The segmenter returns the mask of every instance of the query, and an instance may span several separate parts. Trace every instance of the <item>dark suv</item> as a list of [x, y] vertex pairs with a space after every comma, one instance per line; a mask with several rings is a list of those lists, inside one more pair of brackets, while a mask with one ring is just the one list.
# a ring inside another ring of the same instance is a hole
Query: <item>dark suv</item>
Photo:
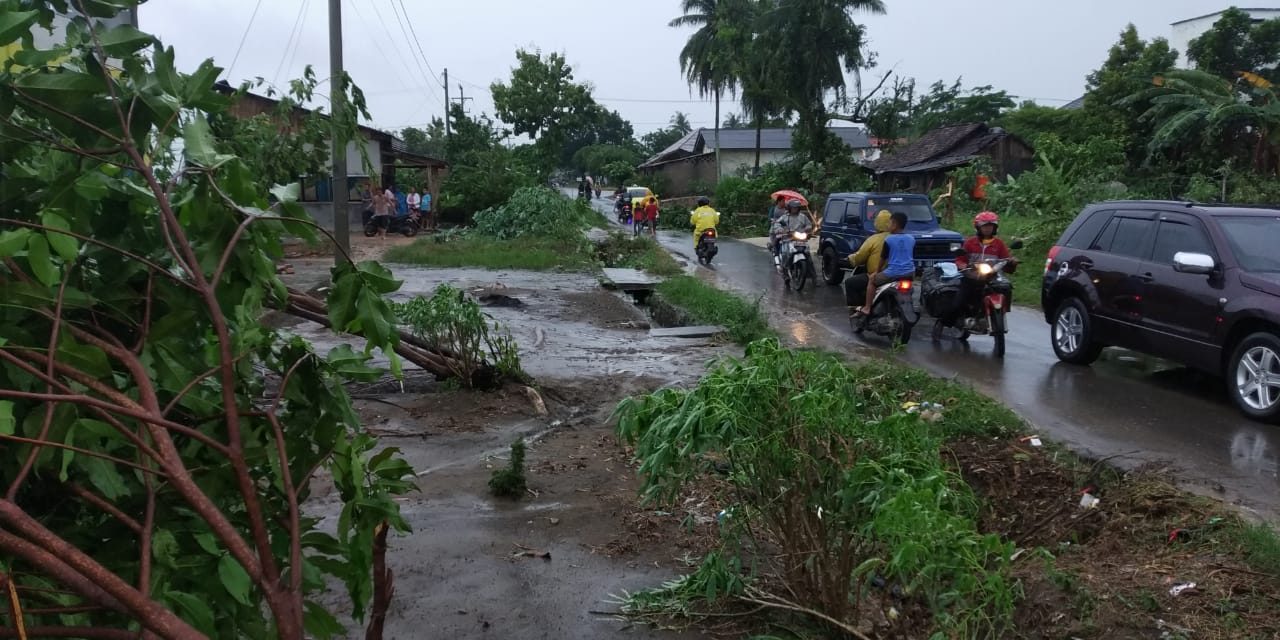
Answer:
[[848, 257], [856, 252], [866, 238], [876, 233], [874, 219], [880, 210], [906, 213], [909, 221], [907, 229], [916, 239], [914, 255], [918, 269], [940, 262], [953, 260], [964, 239], [959, 233], [940, 228], [938, 218], [926, 196], [918, 194], [870, 193], [838, 193], [830, 195], [826, 203], [820, 233], [820, 251], [823, 275], [826, 282], [833, 285], [840, 284], [849, 268]]
[[1061, 361], [1090, 364], [1105, 346], [1119, 346], [1175, 361], [1225, 378], [1229, 394], [1244, 413], [1258, 420], [1280, 420], [1280, 209], [1206, 205], [1157, 201], [1117, 201], [1090, 205], [1076, 218], [1047, 256], [1042, 291], [1042, 308], [1051, 327], [1052, 346]]

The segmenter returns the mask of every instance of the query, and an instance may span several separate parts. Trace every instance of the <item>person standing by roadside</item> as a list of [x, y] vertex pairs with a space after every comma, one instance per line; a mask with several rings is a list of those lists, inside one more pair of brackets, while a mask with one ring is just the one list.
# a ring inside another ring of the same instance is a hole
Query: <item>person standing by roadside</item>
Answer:
[[407, 197], [407, 202], [409, 214], [413, 216], [417, 216], [420, 215], [421, 196], [418, 193], [416, 187], [413, 187]]
[[428, 191], [424, 191], [421, 195], [421, 201], [420, 208], [424, 217], [424, 228], [435, 229], [435, 223], [432, 208], [432, 194]]
[[656, 197], [650, 196], [647, 200], [645, 207], [645, 217], [647, 221], [649, 232], [651, 236], [656, 236], [656, 226], [658, 221], [659, 211]]
[[394, 195], [388, 195], [392, 191], [388, 189], [381, 194], [373, 196], [373, 220], [377, 225], [379, 237], [385, 240], [390, 222], [395, 201]]

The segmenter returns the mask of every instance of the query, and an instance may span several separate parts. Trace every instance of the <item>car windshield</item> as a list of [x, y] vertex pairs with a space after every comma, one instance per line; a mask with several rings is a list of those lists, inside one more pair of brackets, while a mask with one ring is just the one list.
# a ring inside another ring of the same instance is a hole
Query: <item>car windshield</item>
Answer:
[[1218, 222], [1224, 233], [1241, 268], [1249, 272], [1280, 272], [1280, 257], [1276, 256], [1275, 249], [1280, 246], [1280, 217], [1246, 216], [1217, 217]]
[[867, 201], [867, 215], [872, 220], [882, 210], [886, 209], [893, 213], [902, 212], [907, 215], [909, 221], [918, 222], [933, 222], [934, 214], [929, 204], [925, 201], [913, 199], [909, 200], [901, 198], [887, 198], [885, 199], [875, 199]]
[[648, 194], [648, 190], [645, 188], [629, 188], [627, 192], [627, 196], [634, 199], [635, 198], [646, 197]]

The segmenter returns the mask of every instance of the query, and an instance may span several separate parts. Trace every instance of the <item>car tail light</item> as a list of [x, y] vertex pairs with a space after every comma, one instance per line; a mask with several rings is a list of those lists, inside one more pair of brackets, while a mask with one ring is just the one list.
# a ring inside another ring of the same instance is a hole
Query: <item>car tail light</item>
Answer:
[[911, 291], [914, 283], [910, 280], [900, 280], [897, 284], [898, 291], [903, 292], [907, 292]]
[[1048, 274], [1059, 252], [1061, 247], [1057, 246], [1053, 246], [1048, 252], [1045, 264], [1044, 275]]

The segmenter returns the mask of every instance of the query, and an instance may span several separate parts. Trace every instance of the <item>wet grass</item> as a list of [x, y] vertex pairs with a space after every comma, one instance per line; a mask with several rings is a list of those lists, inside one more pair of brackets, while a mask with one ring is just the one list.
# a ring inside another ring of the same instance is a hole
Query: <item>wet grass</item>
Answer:
[[720, 290], [693, 277], [681, 275], [670, 279], [657, 286], [656, 293], [666, 302], [683, 310], [698, 323], [726, 326], [729, 335], [736, 343], [745, 345], [758, 339], [775, 336], [761, 311], [759, 301], [750, 302], [736, 295]]
[[682, 267], [669, 253], [661, 248], [652, 238], [642, 236], [637, 237], [624, 233], [612, 233], [605, 242], [596, 246], [596, 256], [599, 261], [609, 267], [631, 268], [642, 270], [657, 276], [666, 277], [676, 276], [683, 273]]
[[1253, 570], [1273, 575], [1280, 576], [1280, 535], [1269, 525], [1265, 523], [1248, 524], [1242, 522], [1232, 529], [1229, 534], [1238, 548], [1245, 561]]
[[518, 269], [538, 271], [557, 271], [587, 270], [594, 266], [594, 259], [580, 241], [538, 238], [525, 238], [517, 240], [499, 240], [476, 236], [460, 236], [441, 242], [433, 238], [422, 238], [412, 244], [390, 248], [385, 255], [385, 262], [447, 268], [454, 267], [476, 267], [492, 269]]

